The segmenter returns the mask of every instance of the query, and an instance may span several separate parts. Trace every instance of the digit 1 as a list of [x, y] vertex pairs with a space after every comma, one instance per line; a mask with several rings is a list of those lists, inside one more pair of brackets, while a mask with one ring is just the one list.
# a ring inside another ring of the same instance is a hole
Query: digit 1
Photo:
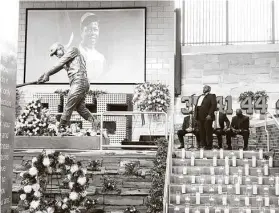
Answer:
[[240, 108], [246, 110], [246, 113], [249, 114], [253, 114], [253, 109], [252, 98], [250, 97], [246, 97], [242, 102], [241, 100], [240, 107]]
[[184, 114], [188, 114], [189, 112], [188, 113], [188, 108], [191, 107], [191, 103], [192, 99], [191, 101], [191, 96], [183, 96], [181, 99], [181, 103], [185, 103], [185, 108], [181, 108], [181, 113]]
[[266, 98], [262, 96], [263, 97], [259, 97], [255, 102], [254, 105], [254, 109], [260, 110], [261, 115], [262, 114], [265, 114], [267, 111], [268, 105], [266, 103]]
[[233, 115], [232, 102], [232, 96], [228, 96], [225, 98], [226, 106], [227, 106], [226, 113], [231, 115], [232, 113]]
[[217, 96], [216, 99], [217, 104], [221, 105], [220, 106], [219, 112], [220, 111], [224, 111], [225, 105], [224, 107], [223, 101], [223, 97], [221, 96]]

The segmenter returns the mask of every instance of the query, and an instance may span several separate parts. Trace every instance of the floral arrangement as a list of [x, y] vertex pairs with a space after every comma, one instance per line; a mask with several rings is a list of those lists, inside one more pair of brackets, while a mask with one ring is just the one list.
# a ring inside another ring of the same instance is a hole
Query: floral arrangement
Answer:
[[[97, 98], [98, 97], [103, 94], [107, 94], [107, 92], [106, 91], [98, 90], [89, 90], [87, 93], [87, 95], [89, 95]], [[64, 97], [65, 96], [67, 96], [69, 92], [69, 89], [64, 90], [60, 89], [57, 90], [53, 93], [59, 94]]]
[[118, 191], [116, 192], [120, 193], [120, 191], [121, 190], [117, 189], [117, 183], [115, 179], [108, 177], [104, 177], [103, 180], [103, 186], [102, 190], [103, 192], [112, 191]]
[[[76, 162], [74, 158], [57, 151], [53, 152], [47, 152], [43, 149], [42, 153], [32, 159], [32, 166], [29, 170], [22, 173], [19, 175], [22, 177], [20, 194], [20, 198], [24, 205], [25, 209], [31, 212], [42, 213], [51, 213], [58, 212], [73, 213], [79, 211], [81, 207], [90, 208], [96, 204], [96, 201], [90, 200], [86, 198], [87, 193], [86, 191], [89, 179], [86, 176], [86, 169], [83, 169], [80, 162]], [[43, 196], [47, 186], [47, 176], [55, 173], [58, 174], [65, 175], [68, 181], [69, 194], [62, 199], [47, 200]]]
[[154, 165], [152, 169], [151, 170], [151, 175], [152, 183], [151, 188], [148, 195], [146, 204], [148, 213], [159, 213], [163, 211], [163, 202], [164, 188], [165, 178], [166, 166], [167, 154], [168, 144], [166, 139], [158, 139], [156, 142], [158, 149], [156, 155], [156, 157], [153, 163]]
[[125, 213], [140, 213], [136, 208], [135, 206], [130, 206], [132, 207], [127, 207], [124, 212]]
[[171, 98], [170, 97], [170, 92], [167, 86], [163, 84], [159, 83], [144, 83], [136, 86], [133, 98], [133, 102], [137, 107], [140, 111], [167, 112], [167, 110], [170, 105]]
[[139, 165], [137, 163], [133, 162], [125, 164], [125, 170], [124, 174], [128, 176], [132, 175], [139, 176]]
[[267, 102], [267, 101], [269, 97], [266, 92], [267, 91], [262, 90], [264, 91], [256, 91], [255, 93], [251, 91], [248, 91], [241, 93], [238, 99], [239, 103], [240, 102], [244, 101], [247, 97], [251, 97], [252, 101], [256, 101], [259, 99], [257, 98], [264, 97], [266, 102]]
[[92, 96], [96, 98], [103, 94], [107, 94], [107, 92], [106, 91], [98, 90], [89, 90], [87, 94]]
[[101, 165], [101, 161], [99, 160], [93, 160], [91, 161], [90, 161], [87, 167], [87, 170], [92, 171], [100, 171], [100, 168], [99, 168]]
[[49, 111], [47, 109], [43, 109], [42, 107], [41, 100], [37, 99], [27, 104], [27, 105], [20, 116], [17, 119], [15, 129], [15, 134], [17, 135], [28, 136], [56, 136], [58, 132], [58, 130], [56, 124], [57, 120], [56, 120], [55, 116], [50, 115]]

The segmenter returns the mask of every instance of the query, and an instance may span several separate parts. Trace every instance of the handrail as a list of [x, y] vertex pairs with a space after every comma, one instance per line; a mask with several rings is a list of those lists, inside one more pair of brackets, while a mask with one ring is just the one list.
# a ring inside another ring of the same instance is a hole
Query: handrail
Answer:
[[165, 182], [164, 187], [163, 204], [163, 213], [168, 213], [169, 203], [170, 178], [172, 171], [172, 158], [173, 146], [174, 132], [173, 134], [174, 128], [174, 122], [173, 120], [174, 118], [172, 114], [171, 118], [170, 127], [170, 131], [168, 145], [168, 150], [166, 164]]
[[265, 126], [265, 130], [267, 137], [267, 150], [269, 153], [270, 147], [269, 133], [269, 131], [268, 133], [267, 126], [267, 116], [268, 112], [267, 111], [265, 118], [265, 124], [264, 128]]
[[265, 120], [265, 130], [267, 137], [267, 150], [269, 153], [270, 149], [270, 140], [269, 133], [267, 129], [267, 117], [268, 113], [270, 115], [272, 119], [275, 123], [279, 129], [279, 123], [272, 113], [271, 114], [268, 110], [266, 113]]
[[[151, 112], [133, 111], [106, 111], [101, 114], [100, 135], [103, 135], [103, 122], [104, 116], [123, 116], [139, 114], [141, 115], [148, 114], [152, 114], [150, 115], [157, 114], [161, 114], [165, 116], [166, 125], [165, 126], [165, 137], [167, 140], [168, 134], [168, 124], [167, 126], [168, 117], [167, 113], [163, 112]], [[102, 150], [104, 146], [105, 147], [108, 148], [113, 146], [107, 146], [103, 145], [103, 137], [100, 137], [100, 150]], [[124, 146], [118, 145], [121, 147], [126, 147], [128, 146]], [[150, 148], [152, 147], [148, 146], [146, 146]], [[137, 145], [136, 147], [138, 147]]]

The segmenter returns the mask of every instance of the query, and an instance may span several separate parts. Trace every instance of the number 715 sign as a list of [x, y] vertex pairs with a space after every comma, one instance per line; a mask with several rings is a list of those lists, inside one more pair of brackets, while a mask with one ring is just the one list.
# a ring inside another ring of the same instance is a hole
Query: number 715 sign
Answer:
[[[260, 110], [260, 114], [265, 114], [267, 111], [268, 105], [267, 105], [265, 97], [260, 97], [255, 101], [253, 101], [251, 97], [247, 97], [242, 101], [240, 103], [240, 108], [247, 111], [245, 112], [248, 114], [253, 114], [254, 109], [255, 110]], [[219, 104], [221, 109], [225, 110], [227, 114], [233, 114], [232, 103], [232, 96], [228, 96], [224, 99], [223, 96], [217, 96], [216, 98], [217, 104]], [[184, 96], [181, 98], [181, 102], [186, 104], [185, 108], [182, 108], [181, 111], [183, 113], [187, 113], [187, 109], [188, 107], [192, 107], [193, 105], [197, 105], [198, 99], [199, 96]], [[279, 99], [276, 103], [276, 109], [279, 109]]]

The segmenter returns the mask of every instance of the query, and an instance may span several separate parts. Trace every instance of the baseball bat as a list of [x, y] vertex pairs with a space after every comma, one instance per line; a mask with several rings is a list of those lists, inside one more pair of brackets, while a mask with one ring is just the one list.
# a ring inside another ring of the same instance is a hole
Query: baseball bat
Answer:
[[16, 88], [18, 88], [29, 85], [39, 84], [38, 81], [32, 81], [34, 82], [30, 82], [16, 85]]

